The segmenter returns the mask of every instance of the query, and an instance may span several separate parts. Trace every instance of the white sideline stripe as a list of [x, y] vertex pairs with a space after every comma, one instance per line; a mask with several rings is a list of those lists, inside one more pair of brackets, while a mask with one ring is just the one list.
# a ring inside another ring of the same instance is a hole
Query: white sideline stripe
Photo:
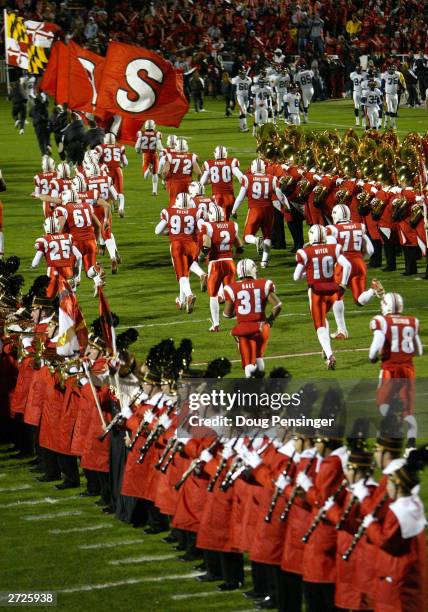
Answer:
[[35, 500], [28, 500], [18, 501], [0, 505], [0, 509], [15, 507], [36, 505], [45, 504], [55, 504], [65, 500], [62, 500], [48, 497], [44, 497], [46, 498]]
[[53, 534], [62, 534], [80, 532], [92, 531], [109, 528], [113, 527], [113, 524], [107, 524], [103, 523], [98, 525], [89, 525], [85, 527], [79, 527], [67, 529], [54, 529], [48, 530], [48, 533]]
[[6, 473], [1, 473], [0, 476], [0, 478], [4, 478], [6, 475]]
[[123, 546], [141, 543], [144, 541], [140, 538], [141, 539], [128, 540], [113, 542], [104, 542], [92, 544], [88, 544], [80, 545], [79, 549], [89, 550], [90, 549], [107, 548], [111, 548], [119, 546]]
[[215, 590], [217, 591], [206, 591], [194, 593], [173, 595], [169, 598], [172, 600], [177, 601], [193, 598], [195, 598], [211, 596], [215, 595], [216, 596], [222, 594], [229, 594], [230, 596], [230, 592], [224, 591], [219, 591]]
[[0, 493], [11, 492], [25, 490], [30, 489], [33, 487], [29, 484], [21, 484], [23, 485], [18, 485], [7, 488], [0, 488]]
[[[111, 565], [125, 565], [129, 564], [145, 562], [162, 561], [174, 559], [177, 559], [176, 555], [170, 554], [163, 555], [156, 555], [148, 556], [148, 555], [130, 558], [111, 560], [108, 563]], [[138, 541], [141, 542], [141, 540]]]
[[22, 517], [21, 516], [22, 520], [31, 521], [36, 521], [54, 518], [57, 518], [73, 516], [78, 516], [83, 514], [83, 512], [79, 510], [75, 511], [63, 512], [52, 513], [48, 513], [39, 515], [31, 515], [26, 517]]
[[106, 583], [84, 585], [63, 589], [53, 589], [60, 593], [71, 593], [107, 589], [133, 584], [148, 583], [155, 582], [153, 583], [162, 582], [168, 580], [180, 580], [193, 578], [200, 574], [200, 572], [195, 572], [184, 574], [176, 574], [159, 576], [157, 577], [131, 578], [124, 580]]

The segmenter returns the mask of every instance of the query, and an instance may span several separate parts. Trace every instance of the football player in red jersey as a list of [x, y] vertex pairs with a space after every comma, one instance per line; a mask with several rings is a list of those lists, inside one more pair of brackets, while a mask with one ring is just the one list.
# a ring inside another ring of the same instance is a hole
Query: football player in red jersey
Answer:
[[[243, 259], [238, 262], [237, 269], [238, 280], [225, 286], [224, 291], [226, 300], [223, 316], [230, 318], [236, 315], [237, 323], [231, 332], [237, 340], [241, 357], [242, 367], [247, 378], [264, 371], [264, 355], [272, 324], [281, 311], [281, 302], [275, 293], [275, 287], [272, 281], [262, 278], [257, 280], [257, 268], [255, 262], [249, 259]], [[265, 312], [268, 302], [272, 307], [272, 313], [267, 317]]]
[[68, 163], [62, 162], [57, 166], [56, 173], [56, 177], [51, 180], [49, 186], [49, 191], [48, 195], [50, 195], [53, 197], [58, 197], [65, 190], [70, 188], [72, 179], [71, 176], [71, 169]]
[[208, 220], [208, 212], [211, 205], [215, 203], [211, 196], [204, 195], [204, 187], [199, 181], [194, 181], [189, 185], [188, 192], [198, 209], [202, 210], [203, 218]]
[[[336, 300], [342, 299], [342, 293], [346, 288], [352, 266], [342, 253], [342, 246], [338, 244], [327, 244], [327, 233], [325, 227], [318, 225], [312, 225], [309, 230], [309, 244], [298, 250], [296, 254], [296, 266], [293, 277], [295, 282], [306, 275], [310, 310], [319, 341], [325, 355], [328, 369], [335, 369], [336, 363], [331, 347], [327, 314]], [[334, 273], [336, 263], [342, 266], [342, 274], [339, 285], [335, 280]]]
[[123, 194], [119, 194], [114, 186], [112, 178], [102, 172], [99, 165], [91, 162], [86, 162], [85, 177], [88, 189], [98, 191], [100, 197], [107, 202], [114, 200], [118, 205], [118, 210], [120, 218], [124, 216], [125, 199]]
[[419, 335], [419, 320], [412, 316], [403, 314], [404, 304], [402, 296], [397, 293], [386, 293], [381, 302], [381, 314], [374, 317], [369, 325], [373, 333], [373, 338], [369, 353], [369, 360], [374, 363], [381, 359], [381, 369], [379, 386], [377, 392], [377, 405], [381, 414], [386, 417], [390, 409], [392, 401], [397, 397], [403, 402], [403, 417], [409, 427], [407, 434], [409, 445], [414, 446], [417, 435], [417, 423], [413, 415], [415, 370], [412, 357], [423, 355], [423, 347]]
[[[370, 239], [366, 233], [365, 225], [358, 222], [352, 222], [350, 208], [346, 205], [341, 204], [334, 206], [332, 213], [333, 225], [327, 226], [327, 242], [341, 244], [343, 253], [350, 262], [352, 267], [348, 283], [351, 289], [354, 300], [357, 305], [364, 306], [375, 296], [382, 299], [384, 292], [381, 282], [373, 278], [370, 288], [366, 290], [367, 267], [363, 257], [371, 257], [374, 251]], [[336, 300], [333, 305], [333, 312], [337, 325], [337, 331], [330, 336], [337, 339], [348, 339], [348, 332], [346, 326], [344, 314], [344, 300]], [[342, 272], [340, 265], [335, 266], [335, 281], [340, 285]]]
[[162, 178], [162, 184], [165, 189], [165, 179], [163, 173], [163, 169], [165, 164], [167, 160], [167, 155], [175, 150], [176, 144], [178, 139], [176, 135], [172, 134], [167, 136], [166, 145], [160, 152], [160, 156], [158, 164], [158, 173]]
[[157, 196], [158, 180], [158, 151], [162, 151], [161, 133], [156, 130], [156, 124], [154, 120], [147, 120], [144, 125], [144, 130], [137, 131], [137, 140], [135, 146], [135, 151], [142, 154], [142, 173], [145, 179], [152, 173], [152, 195]]
[[42, 172], [37, 173], [34, 177], [34, 192], [36, 196], [41, 195], [48, 195], [50, 192], [50, 183], [56, 176], [55, 167], [55, 163], [53, 159], [47, 155], [42, 156]]
[[81, 253], [73, 243], [72, 236], [66, 232], [61, 234], [60, 227], [60, 220], [56, 217], [48, 217], [44, 222], [44, 226], [45, 234], [36, 240], [35, 245], [36, 253], [32, 262], [32, 268], [37, 267], [44, 255], [47, 265], [47, 274], [51, 280], [47, 292], [47, 297], [54, 297], [52, 289], [56, 286], [56, 277], [60, 276], [70, 282], [71, 286], [75, 287], [74, 278], [74, 268], [80, 266], [82, 257]]
[[192, 153], [188, 151], [188, 143], [184, 138], [177, 139], [175, 150], [166, 156], [166, 161], [163, 170], [163, 175], [166, 179], [166, 183], [169, 194], [169, 205], [174, 204], [177, 194], [187, 192], [194, 172], [198, 180], [201, 175], [201, 171], [198, 164], [196, 154]]
[[192, 292], [189, 280], [189, 273], [199, 254], [199, 248], [197, 238], [197, 234], [202, 227], [203, 220], [199, 211], [190, 197], [188, 193], [179, 193], [174, 205], [161, 211], [161, 219], [155, 229], [156, 235], [168, 234], [170, 241], [170, 251], [173, 264], [180, 290], [180, 295], [176, 299], [176, 305], [179, 310], [185, 308], [188, 314], [193, 312], [196, 297]]
[[235, 200], [233, 184], [233, 179], [234, 175], [240, 182], [243, 175], [239, 168], [239, 161], [235, 158], [229, 157], [226, 147], [219, 145], [214, 150], [214, 159], [210, 159], [204, 162], [202, 176], [200, 180], [201, 184], [205, 186], [207, 182], [211, 182], [212, 191], [212, 195], [216, 203], [224, 209], [226, 220], [229, 220], [232, 208]]
[[[255, 244], [258, 253], [262, 255], [261, 267], [268, 267], [274, 216], [274, 206], [279, 210], [289, 206], [286, 198], [279, 188], [276, 177], [266, 174], [265, 162], [261, 159], [254, 159], [251, 164], [250, 172], [243, 175], [241, 182], [241, 188], [233, 206], [232, 215], [235, 215], [245, 196], [248, 196], [248, 211], [244, 229], [244, 243]], [[262, 232], [262, 237], [255, 237], [260, 228]]]
[[123, 175], [122, 168], [128, 165], [128, 161], [126, 155], [125, 146], [116, 144], [116, 136], [111, 132], [104, 135], [104, 144], [98, 145], [95, 149], [99, 156], [99, 164], [106, 164], [113, 182], [114, 187], [119, 194], [123, 194]]
[[[59, 219], [61, 231], [65, 228], [73, 236], [73, 242], [82, 255], [83, 266], [88, 277], [93, 279], [95, 287], [95, 295], [98, 287], [104, 285], [104, 273], [100, 266], [96, 263], [96, 255], [97, 251], [95, 230], [100, 231], [100, 223], [94, 213], [92, 205], [80, 201], [76, 190], [68, 190], [61, 193], [62, 205], [56, 208], [55, 214]], [[80, 272], [79, 274], [78, 283], [80, 280]]]
[[230, 285], [234, 281], [236, 270], [232, 250], [235, 245], [236, 252], [240, 254], [243, 252], [243, 244], [238, 234], [238, 227], [237, 223], [225, 220], [224, 209], [216, 204], [211, 204], [208, 213], [208, 219], [202, 227], [202, 250], [199, 259], [203, 261], [208, 256], [209, 260], [208, 271], [208, 293], [210, 297], [210, 306], [212, 325], [209, 331], [214, 332], [219, 332], [219, 305], [218, 296], [221, 285]]

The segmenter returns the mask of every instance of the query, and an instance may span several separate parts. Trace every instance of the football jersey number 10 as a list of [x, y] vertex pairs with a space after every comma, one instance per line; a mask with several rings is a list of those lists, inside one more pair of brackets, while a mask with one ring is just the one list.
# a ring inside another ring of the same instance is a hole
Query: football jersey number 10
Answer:
[[321, 266], [320, 263], [320, 258], [314, 257], [312, 261], [313, 263], [313, 275], [315, 280], [320, 280], [322, 276], [322, 278], [327, 279], [332, 277], [334, 272], [334, 261], [333, 257], [329, 256], [325, 256], [321, 258]]

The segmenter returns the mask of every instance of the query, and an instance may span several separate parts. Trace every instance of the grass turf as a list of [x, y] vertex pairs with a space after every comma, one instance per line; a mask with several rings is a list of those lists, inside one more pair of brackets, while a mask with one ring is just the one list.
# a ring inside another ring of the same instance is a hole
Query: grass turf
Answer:
[[[167, 579], [172, 576], [190, 574], [189, 565], [169, 559], [135, 562], [128, 564], [109, 564], [112, 560], [173, 554], [158, 536], [141, 536], [140, 532], [103, 515], [90, 499], [76, 499], [76, 492], [53, 492], [51, 484], [35, 484], [24, 464], [3, 449], [0, 459], [0, 501], [3, 553], [0, 557], [0, 590], [63, 589], [125, 581], [130, 583], [110, 587], [59, 594], [59, 608], [63, 610], [102, 609], [109, 606], [119, 610], [144, 608], [170, 611], [207, 609], [242, 610], [250, 607], [240, 594], [218, 594], [212, 585], [202, 585], [190, 578]], [[234, 341], [228, 333], [232, 323], [223, 321], [221, 334], [209, 334], [209, 299], [201, 292], [195, 275], [190, 280], [197, 294], [196, 309], [191, 316], [176, 311], [174, 303], [177, 287], [169, 256], [168, 238], [153, 235], [160, 211], [167, 203], [166, 192], [160, 188], [158, 198], [151, 197], [151, 180], [144, 181], [140, 172], [140, 161], [132, 148], [128, 148], [129, 167], [125, 171], [126, 216], [123, 220], [115, 217], [113, 230], [124, 261], [117, 276], [110, 275], [107, 257], [101, 260], [108, 272], [106, 291], [111, 307], [120, 317], [120, 329], [135, 325], [141, 335], [133, 350], [141, 361], [151, 345], [166, 337], [190, 337], [194, 345], [194, 363], [204, 363], [223, 354], [233, 361], [233, 374], [240, 377], [241, 371]], [[1, 167], [9, 189], [3, 194], [6, 255], [17, 254], [22, 259], [21, 269], [28, 288], [33, 278], [45, 269], [41, 266], [37, 272], [30, 270], [34, 240], [43, 233], [41, 205], [30, 197], [33, 176], [39, 169], [40, 156], [32, 126], [28, 125], [23, 136], [19, 136], [13, 126], [9, 104], [0, 100]], [[273, 329], [267, 352], [267, 368], [283, 365], [296, 377], [316, 378], [330, 376], [321, 359], [319, 345], [309, 316], [305, 283], [293, 283], [294, 257], [287, 251], [273, 251], [271, 264], [265, 274], [274, 281], [283, 304], [283, 312]], [[210, 157], [216, 144], [226, 144], [230, 154], [239, 158], [243, 169], [247, 168], [256, 150], [252, 135], [239, 133], [237, 118], [223, 118], [223, 103], [208, 101], [204, 114], [189, 113], [178, 130], [165, 129], [163, 134], [178, 133], [188, 138], [190, 150], [197, 152], [200, 162]], [[378, 367], [368, 363], [366, 350], [371, 340], [368, 324], [379, 304], [375, 300], [363, 309], [355, 307], [351, 295], [346, 295], [346, 312], [350, 340], [335, 344], [338, 366], [335, 377], [377, 377]], [[400, 258], [397, 272], [379, 275], [387, 290], [398, 290], [404, 297], [406, 310], [420, 318], [423, 342], [428, 318], [426, 297], [428, 285], [421, 279], [400, 277], [404, 262]], [[304, 129], [347, 128], [353, 125], [352, 103], [347, 100], [314, 104], [310, 111], [310, 122]], [[426, 110], [401, 109], [398, 123], [400, 136], [411, 130], [423, 131], [426, 121]], [[88, 323], [97, 316], [97, 304], [92, 295], [92, 283], [84, 278], [77, 294]], [[81, 549], [82, 544], [138, 540], [142, 543], [106, 548]], [[112, 528], [54, 534], [49, 530], [91, 527], [108, 523]], [[418, 376], [427, 376], [428, 361], [424, 356], [416, 362]], [[32, 515], [78, 512], [37, 520], [24, 520]], [[241, 205], [239, 223], [242, 232], [246, 205]], [[255, 257], [254, 249], [247, 246], [245, 256]], [[11, 505], [19, 500], [39, 503]], [[31, 488], [7, 491], [26, 484]], [[187, 594], [192, 598], [179, 598]]]

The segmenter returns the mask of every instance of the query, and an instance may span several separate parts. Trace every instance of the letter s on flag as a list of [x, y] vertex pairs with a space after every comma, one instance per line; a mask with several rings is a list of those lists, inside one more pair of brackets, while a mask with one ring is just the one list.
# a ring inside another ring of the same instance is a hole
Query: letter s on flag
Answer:
[[149, 83], [139, 76], [140, 70], [144, 70], [149, 78], [160, 84], [164, 81], [164, 75], [162, 71], [153, 61], [146, 59], [135, 59], [127, 65], [125, 73], [126, 80], [129, 86], [138, 96], [137, 101], [130, 98], [128, 90], [120, 88], [117, 90], [116, 101], [119, 107], [126, 112], [135, 113], [140, 113], [149, 110], [156, 102], [157, 97], [156, 93]]

